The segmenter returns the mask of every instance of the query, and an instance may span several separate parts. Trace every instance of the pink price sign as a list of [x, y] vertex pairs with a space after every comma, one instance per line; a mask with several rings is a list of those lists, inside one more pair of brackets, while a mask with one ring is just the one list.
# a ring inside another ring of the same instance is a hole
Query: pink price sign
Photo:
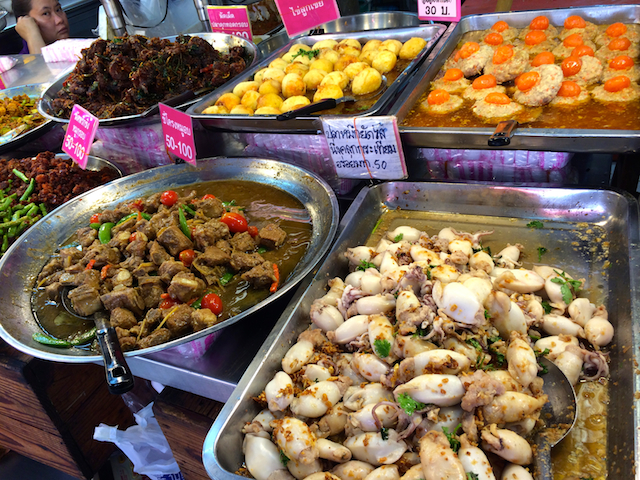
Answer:
[[419, 19], [424, 20], [458, 22], [461, 17], [461, 0], [418, 0], [418, 15]]
[[159, 105], [161, 120], [161, 124], [166, 146], [170, 152], [189, 163], [196, 165], [196, 153], [192, 122], [191, 117], [187, 114], [178, 110], [160, 103]]
[[0, 78], [0, 90], [2, 90], [6, 88], [6, 86], [2, 79], [1, 75]]
[[82, 169], [86, 169], [88, 155], [96, 133], [99, 123], [99, 119], [82, 107], [76, 104], [72, 110], [69, 124], [63, 141], [62, 150], [68, 154]]
[[211, 27], [213, 32], [218, 32], [235, 35], [252, 41], [252, 33], [251, 26], [246, 6], [226, 6], [222, 7], [212, 6], [208, 6], [207, 10]]
[[277, 7], [282, 19], [288, 35], [291, 37], [315, 28], [319, 25], [339, 18], [340, 14], [336, 0], [275, 0]]

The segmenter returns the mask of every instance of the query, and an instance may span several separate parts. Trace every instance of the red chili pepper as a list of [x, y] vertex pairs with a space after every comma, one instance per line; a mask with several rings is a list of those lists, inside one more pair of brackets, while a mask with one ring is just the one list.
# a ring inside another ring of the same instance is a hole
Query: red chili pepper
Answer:
[[172, 298], [166, 298], [160, 302], [159, 307], [161, 309], [166, 309], [171, 308], [181, 303], [177, 300]]
[[134, 232], [130, 235], [129, 240], [130, 243], [136, 240], [138, 235], [138, 232]]
[[138, 210], [140, 213], [144, 208], [143, 201], [140, 199], [138, 199], [128, 205], [132, 210]]
[[272, 284], [270, 288], [270, 293], [275, 293], [277, 290], [280, 279], [279, 269], [278, 268], [277, 264], [274, 263], [273, 266], [274, 274], [276, 279]]
[[258, 228], [255, 226], [248, 226], [247, 231], [252, 237], [254, 237], [258, 236], [259, 232]]
[[101, 280], [105, 280], [106, 279], [108, 274], [108, 270], [111, 266], [112, 265], [108, 264], [104, 266], [103, 266], [101, 270], [100, 276]]
[[85, 270], [89, 270], [93, 269], [94, 264], [95, 266], [96, 261], [95, 259], [91, 259], [88, 263], [86, 267], [85, 266]]
[[98, 213], [94, 214], [93, 214], [90, 219], [90, 223], [101, 223], [100, 220], [100, 214]]

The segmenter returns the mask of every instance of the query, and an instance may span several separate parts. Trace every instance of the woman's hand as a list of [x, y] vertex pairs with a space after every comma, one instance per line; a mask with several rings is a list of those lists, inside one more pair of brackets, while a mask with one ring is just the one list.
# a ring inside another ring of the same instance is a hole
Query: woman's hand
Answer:
[[34, 19], [28, 16], [18, 17], [16, 22], [15, 31], [26, 41], [29, 48], [29, 52], [33, 54], [37, 54], [41, 53], [41, 49], [45, 46], [45, 44], [38, 26]]

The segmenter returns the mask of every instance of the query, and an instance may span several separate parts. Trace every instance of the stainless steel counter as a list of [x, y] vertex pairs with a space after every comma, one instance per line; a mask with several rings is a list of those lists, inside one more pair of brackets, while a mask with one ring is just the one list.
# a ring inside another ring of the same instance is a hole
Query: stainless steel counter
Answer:
[[50, 83], [71, 66], [74, 63], [66, 62], [46, 63], [41, 54], [29, 54], [27, 55], [12, 55], [11, 57], [15, 58], [19, 61], [12, 68], [1, 75], [6, 88], [23, 85], [46, 83]]

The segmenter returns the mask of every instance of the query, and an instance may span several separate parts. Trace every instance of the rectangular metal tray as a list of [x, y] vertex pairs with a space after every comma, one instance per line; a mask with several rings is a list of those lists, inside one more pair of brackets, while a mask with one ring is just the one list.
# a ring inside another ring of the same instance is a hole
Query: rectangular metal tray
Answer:
[[331, 39], [340, 40], [350, 38], [358, 39], [362, 43], [372, 39], [384, 40], [393, 38], [404, 42], [413, 37], [421, 37], [427, 40], [427, 45], [420, 55], [411, 61], [399, 76], [392, 83], [372, 107], [356, 116], [368, 116], [381, 114], [397, 94], [408, 78], [422, 62], [445, 30], [446, 26], [439, 24], [430, 24], [420, 26], [363, 32], [343, 33], [336, 33], [297, 37], [293, 39], [251, 69], [244, 72], [223, 88], [206, 96], [188, 109], [187, 113], [199, 121], [205, 128], [232, 131], [256, 132], [314, 133], [320, 128], [316, 121], [319, 117], [315, 115], [308, 115], [286, 121], [277, 121], [274, 115], [249, 116], [245, 115], [219, 115], [203, 114], [202, 111], [215, 103], [222, 94], [231, 92], [238, 83], [253, 79], [254, 74], [269, 65], [273, 60], [282, 56], [296, 43], [301, 43], [311, 46], [320, 40]]
[[[611, 346], [610, 378], [611, 398], [608, 415], [608, 470], [615, 473], [610, 478], [635, 478], [634, 465], [639, 458], [635, 432], [640, 424], [640, 401], [635, 396], [640, 380], [636, 372], [640, 343], [639, 303], [637, 278], [640, 266], [638, 204], [630, 195], [609, 190], [496, 186], [438, 183], [391, 182], [363, 188], [340, 223], [338, 239], [309, 286], [300, 288], [253, 360], [211, 428], [203, 444], [203, 462], [210, 477], [220, 480], [241, 478], [233, 474], [243, 463], [241, 428], [261, 410], [251, 398], [258, 395], [281, 367], [281, 360], [300, 332], [308, 327], [310, 303], [326, 293], [327, 280], [339, 276], [343, 279], [348, 273], [348, 262], [343, 254], [347, 248], [365, 244], [381, 215], [395, 215], [400, 222], [403, 210], [420, 211], [421, 219], [407, 222], [434, 235], [445, 226], [452, 226], [465, 231], [496, 230], [483, 244], [499, 249], [508, 240], [524, 243], [526, 251], [535, 253], [537, 246], [544, 245], [548, 250], [544, 261], [550, 264], [569, 265], [576, 278], [586, 278], [591, 301], [604, 301], [616, 330], [614, 342]], [[609, 256], [597, 256], [592, 253], [594, 235], [588, 231], [600, 232], [602, 241], [609, 241]], [[535, 231], [525, 226], [532, 219], [544, 221], [544, 229]]]
[[532, 19], [539, 15], [546, 15], [552, 24], [562, 26], [565, 19], [571, 15], [581, 15], [584, 19], [598, 24], [619, 22], [636, 23], [640, 20], [640, 5], [606, 5], [594, 7], [587, 7], [495, 13], [464, 16], [457, 25], [452, 24], [442, 37], [430, 56], [423, 64], [397, 99], [389, 108], [389, 115], [394, 115], [398, 118], [399, 130], [404, 145], [415, 147], [483, 149], [504, 148], [522, 150], [604, 153], [632, 153], [640, 150], [640, 130], [630, 130], [537, 128], [517, 127], [508, 147], [488, 147], [488, 140], [496, 127], [478, 128], [455, 128], [415, 127], [400, 125], [421, 96], [429, 89], [430, 83], [440, 70], [455, 48], [462, 36], [468, 31], [489, 29], [496, 21], [503, 20], [518, 28], [526, 27]]

